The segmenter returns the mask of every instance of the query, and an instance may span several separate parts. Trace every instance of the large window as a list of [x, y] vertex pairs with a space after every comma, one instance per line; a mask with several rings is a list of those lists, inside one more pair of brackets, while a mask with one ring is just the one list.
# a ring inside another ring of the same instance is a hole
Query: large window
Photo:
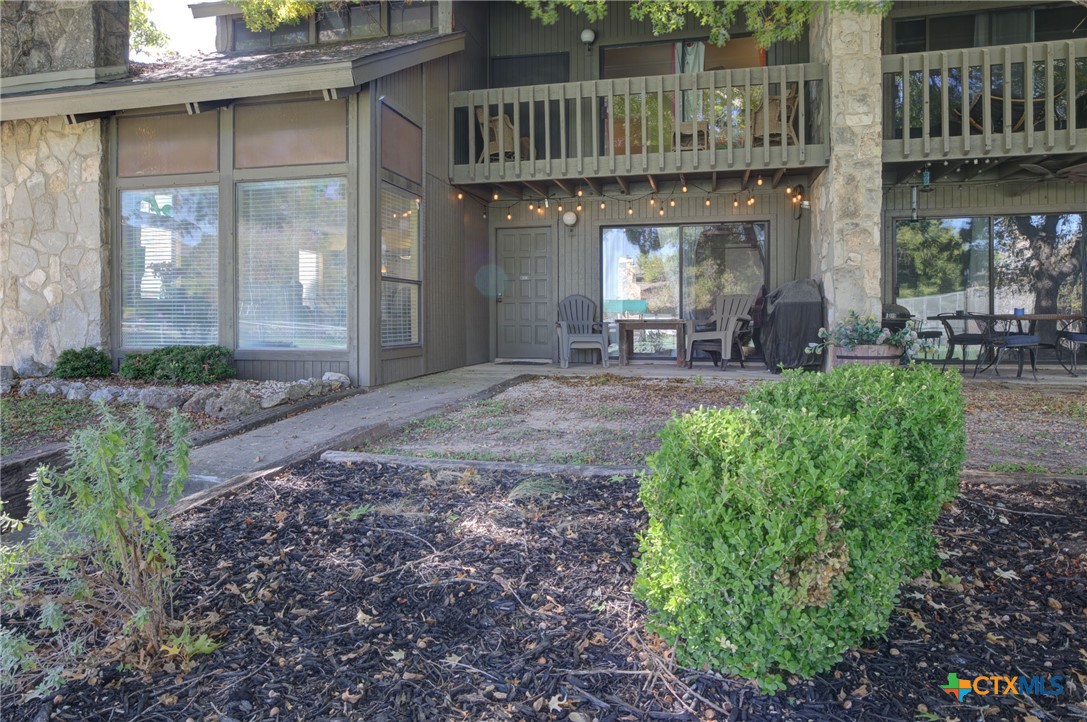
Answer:
[[[603, 308], [605, 320], [634, 317], [653, 318], [710, 318], [716, 298], [722, 295], [757, 292], [764, 282], [768, 225], [764, 222], [737, 222], [711, 225], [663, 226], [637, 226], [605, 229], [603, 235]], [[673, 353], [675, 340], [672, 332], [652, 331], [635, 340], [635, 351], [657, 355]]]
[[420, 344], [420, 296], [421, 286], [420, 241], [421, 199], [417, 196], [387, 183], [382, 185], [380, 206], [381, 272], [381, 339], [383, 348]]
[[972, 218], [926, 219], [899, 222], [896, 228], [897, 267], [896, 272], [897, 300], [919, 317], [957, 310], [988, 312], [990, 283], [989, 264], [990, 237], [988, 217]]
[[346, 317], [347, 296], [346, 267], [347, 228], [346, 223], [346, 180], [341, 177], [242, 183], [237, 184], [238, 310], [238, 348], [245, 349], [293, 348], [304, 349], [345, 349], [347, 342]]
[[218, 342], [218, 192], [215, 186], [127, 190], [120, 193], [121, 247], [120, 251], [121, 345], [128, 348], [154, 347], [178, 344], [213, 344]]

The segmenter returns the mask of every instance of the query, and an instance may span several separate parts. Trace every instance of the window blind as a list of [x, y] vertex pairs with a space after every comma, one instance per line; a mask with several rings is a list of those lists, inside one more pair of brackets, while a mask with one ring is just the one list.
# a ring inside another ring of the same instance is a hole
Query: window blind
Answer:
[[180, 344], [218, 344], [218, 192], [215, 186], [122, 191], [121, 196], [121, 344], [127, 348], [155, 347]]
[[347, 290], [346, 253], [347, 241], [345, 179], [341, 177], [244, 183], [237, 185], [238, 317], [238, 348], [345, 349], [347, 344]]
[[383, 184], [380, 197], [381, 253], [381, 334], [382, 346], [397, 346], [418, 344], [420, 340], [419, 300], [421, 281], [420, 272], [421, 198], [389, 184]]

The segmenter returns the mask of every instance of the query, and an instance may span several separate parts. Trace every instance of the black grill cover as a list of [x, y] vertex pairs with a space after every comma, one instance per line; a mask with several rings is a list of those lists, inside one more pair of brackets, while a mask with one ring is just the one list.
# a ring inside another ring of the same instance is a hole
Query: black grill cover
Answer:
[[819, 342], [818, 332], [823, 323], [823, 300], [820, 288], [816, 281], [808, 279], [786, 283], [767, 296], [765, 316], [761, 330], [761, 340], [767, 369], [776, 370], [780, 367], [794, 368], [821, 363], [822, 357], [806, 354], [805, 349], [810, 342]]

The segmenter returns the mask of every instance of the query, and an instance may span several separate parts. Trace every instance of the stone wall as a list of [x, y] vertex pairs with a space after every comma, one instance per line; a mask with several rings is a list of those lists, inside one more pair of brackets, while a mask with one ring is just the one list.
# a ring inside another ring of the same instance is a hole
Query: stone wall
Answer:
[[841, 319], [851, 310], [876, 315], [881, 314], [881, 218], [882, 202], [881, 17], [877, 14], [833, 13], [826, 10], [814, 19], [810, 28], [811, 60], [828, 65], [829, 107], [822, 110], [822, 118], [830, 127], [831, 156], [828, 168], [814, 181], [811, 191], [812, 219], [812, 275], [823, 283], [829, 324]]
[[126, 66], [129, 43], [129, 3], [109, 0], [64, 0], [4, 0], [0, 5], [0, 73], [4, 77], [84, 69]]
[[0, 187], [3, 193], [0, 226], [0, 267], [4, 268], [0, 290], [0, 365], [12, 366], [21, 375], [35, 375], [50, 369], [61, 350], [91, 345], [108, 349], [108, 215], [106, 210], [108, 167], [103, 124], [98, 120], [68, 126], [60, 117], [0, 122]]

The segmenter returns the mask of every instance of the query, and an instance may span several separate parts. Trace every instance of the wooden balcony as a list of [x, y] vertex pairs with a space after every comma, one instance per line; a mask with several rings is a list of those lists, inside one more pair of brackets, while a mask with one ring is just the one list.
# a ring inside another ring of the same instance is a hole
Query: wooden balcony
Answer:
[[668, 175], [825, 167], [830, 146], [822, 110], [826, 105], [825, 68], [817, 63], [670, 75], [464, 91], [451, 93], [450, 177], [453, 184], [487, 184], [612, 177], [622, 184], [631, 176]]
[[1087, 40], [1071, 40], [883, 56], [882, 69], [884, 76], [884, 162], [922, 162], [937, 159], [962, 159], [1087, 153]]

